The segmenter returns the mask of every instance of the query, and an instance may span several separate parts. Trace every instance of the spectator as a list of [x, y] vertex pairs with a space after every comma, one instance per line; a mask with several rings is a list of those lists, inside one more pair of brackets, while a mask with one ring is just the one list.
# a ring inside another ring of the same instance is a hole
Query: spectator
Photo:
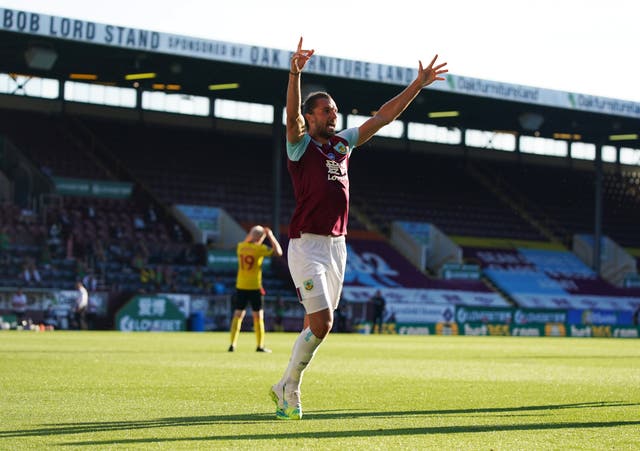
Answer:
[[41, 280], [41, 276], [32, 258], [27, 258], [23, 266], [22, 277], [25, 283], [29, 285], [40, 284]]
[[152, 268], [154, 267], [148, 266], [150, 267], [144, 267], [140, 269], [140, 282], [144, 285], [150, 285], [155, 284], [156, 278], [156, 271]]
[[196, 266], [193, 270], [189, 280], [190, 284], [195, 287], [205, 291], [205, 292], [209, 292], [211, 289], [211, 283], [205, 279], [203, 271], [200, 266]]
[[369, 300], [373, 305], [373, 328], [372, 333], [376, 331], [380, 334], [383, 330], [384, 320], [384, 315], [386, 304], [385, 298], [383, 296], [380, 290], [376, 290], [375, 295]]
[[18, 288], [16, 292], [11, 299], [12, 311], [16, 318], [16, 322], [20, 325], [25, 318], [27, 306], [27, 299], [26, 295], [23, 291], [22, 288]]
[[74, 318], [77, 328], [82, 330], [86, 330], [88, 329], [86, 317], [88, 305], [88, 293], [82, 282], [78, 281], [76, 284], [77, 295], [74, 306]]
[[133, 219], [133, 225], [136, 230], [141, 231], [145, 230], [146, 226], [144, 220], [140, 215], [136, 214]]

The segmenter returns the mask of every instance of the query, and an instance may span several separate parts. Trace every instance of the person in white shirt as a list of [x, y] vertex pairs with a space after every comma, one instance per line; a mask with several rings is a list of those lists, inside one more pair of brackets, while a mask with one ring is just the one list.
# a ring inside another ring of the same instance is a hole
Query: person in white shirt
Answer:
[[88, 293], [82, 282], [78, 281], [76, 284], [76, 288], [78, 292], [74, 307], [74, 316], [76, 324], [79, 329], [86, 330], [88, 329], [86, 318], [86, 316], [88, 305]]
[[25, 293], [23, 292], [22, 288], [18, 288], [16, 293], [13, 296], [11, 301], [13, 314], [16, 316], [16, 320], [19, 325], [24, 318], [26, 313], [27, 303], [27, 298]]

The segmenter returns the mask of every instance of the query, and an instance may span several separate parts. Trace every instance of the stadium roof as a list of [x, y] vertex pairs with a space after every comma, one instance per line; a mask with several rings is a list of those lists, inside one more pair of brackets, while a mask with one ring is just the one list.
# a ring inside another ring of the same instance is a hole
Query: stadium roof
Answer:
[[[181, 93], [284, 106], [289, 60], [289, 51], [195, 38], [0, 8], [0, 71], [67, 80], [71, 74], [95, 74], [98, 82], [130, 87], [135, 83], [150, 90], [153, 83], [178, 85]], [[451, 74], [446, 82], [434, 84], [423, 92], [402, 116], [403, 120], [454, 127], [532, 134], [537, 131], [540, 136], [551, 137], [558, 133], [596, 143], [608, 143], [611, 135], [632, 135], [630, 139], [614, 143], [640, 147], [640, 103], [489, 81], [457, 76]], [[303, 88], [323, 89], [331, 93], [342, 111], [368, 115], [401, 90], [416, 75], [414, 69], [315, 55], [303, 78]], [[126, 74], [153, 73], [155, 78], [134, 81], [125, 79]], [[210, 85], [238, 83], [238, 89], [210, 91]], [[456, 117], [429, 118], [429, 112], [460, 112]]]

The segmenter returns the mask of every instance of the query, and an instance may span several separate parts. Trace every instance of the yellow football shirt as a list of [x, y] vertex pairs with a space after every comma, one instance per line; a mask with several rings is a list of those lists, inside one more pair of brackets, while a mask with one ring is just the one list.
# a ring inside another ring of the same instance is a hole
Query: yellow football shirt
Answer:
[[248, 242], [240, 242], [237, 246], [238, 268], [236, 286], [237, 289], [256, 290], [262, 288], [262, 266], [264, 257], [273, 255], [273, 250], [266, 245]]

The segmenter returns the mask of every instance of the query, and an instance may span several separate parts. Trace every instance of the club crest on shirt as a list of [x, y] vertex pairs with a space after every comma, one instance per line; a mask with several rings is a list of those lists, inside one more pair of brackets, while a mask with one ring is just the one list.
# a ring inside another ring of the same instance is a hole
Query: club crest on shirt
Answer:
[[347, 154], [348, 150], [348, 147], [343, 144], [345, 143], [339, 142], [333, 147], [338, 153], [339, 153], [343, 155]]
[[313, 281], [312, 279], [308, 279], [303, 282], [303, 287], [304, 285], [305, 290], [309, 291], [313, 289], [314, 285]]

